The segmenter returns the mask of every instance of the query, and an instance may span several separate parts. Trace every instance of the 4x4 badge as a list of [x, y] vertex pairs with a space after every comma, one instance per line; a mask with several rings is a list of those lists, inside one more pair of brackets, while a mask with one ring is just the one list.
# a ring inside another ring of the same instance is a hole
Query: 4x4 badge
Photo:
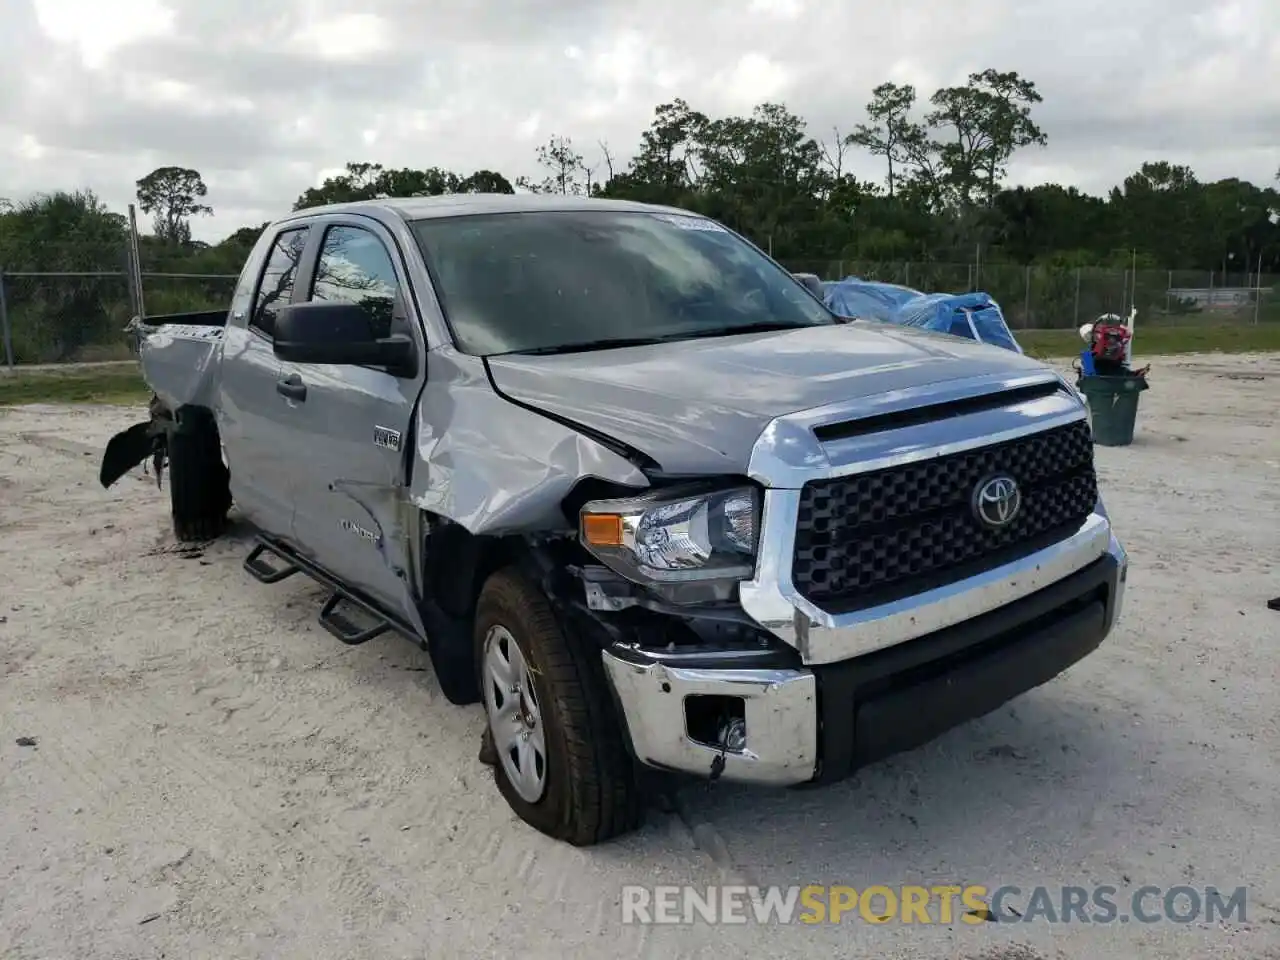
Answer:
[[375, 425], [374, 430], [373, 443], [378, 446], [395, 451], [401, 450], [401, 433], [393, 429]]

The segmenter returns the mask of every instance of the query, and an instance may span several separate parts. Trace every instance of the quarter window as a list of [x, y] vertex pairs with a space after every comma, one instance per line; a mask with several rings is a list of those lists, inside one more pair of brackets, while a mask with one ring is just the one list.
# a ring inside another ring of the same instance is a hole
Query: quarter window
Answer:
[[274, 241], [260, 281], [250, 325], [269, 337], [274, 335], [275, 314], [278, 309], [290, 302], [302, 254], [305, 247], [309, 227], [283, 230]]
[[331, 226], [326, 232], [315, 274], [311, 296], [314, 301], [337, 301], [361, 305], [368, 316], [372, 335], [378, 339], [390, 336], [394, 308], [399, 286], [393, 262], [384, 244], [369, 231], [357, 227]]

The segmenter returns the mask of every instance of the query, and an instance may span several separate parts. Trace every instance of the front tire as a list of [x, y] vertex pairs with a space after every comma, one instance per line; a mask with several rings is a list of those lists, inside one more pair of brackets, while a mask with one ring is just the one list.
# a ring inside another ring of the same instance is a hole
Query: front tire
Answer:
[[490, 576], [478, 600], [474, 639], [478, 673], [496, 760], [493, 773], [500, 791], [515, 813], [539, 832], [577, 846], [593, 845], [629, 831], [641, 823], [642, 809], [633, 763], [624, 742], [597, 651], [580, 638], [562, 631], [543, 593], [520, 571], [509, 567]]

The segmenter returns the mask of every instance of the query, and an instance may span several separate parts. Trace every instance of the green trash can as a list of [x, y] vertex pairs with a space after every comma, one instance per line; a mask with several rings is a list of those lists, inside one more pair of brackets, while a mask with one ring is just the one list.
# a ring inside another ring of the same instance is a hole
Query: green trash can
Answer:
[[1085, 398], [1089, 408], [1091, 428], [1095, 444], [1107, 446], [1123, 446], [1131, 444], [1134, 434], [1140, 393], [1149, 387], [1145, 377], [1133, 374], [1114, 376], [1088, 375], [1078, 378], [1076, 385]]

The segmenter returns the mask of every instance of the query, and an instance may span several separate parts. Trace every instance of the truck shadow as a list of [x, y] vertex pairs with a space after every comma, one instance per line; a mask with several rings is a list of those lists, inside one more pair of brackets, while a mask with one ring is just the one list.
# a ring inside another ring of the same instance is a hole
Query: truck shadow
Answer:
[[676, 807], [698, 843], [722, 867], [753, 883], [803, 883], [990, 882], [1002, 863], [1025, 871], [1029, 853], [1079, 847], [1083, 835], [1136, 832], [1159, 823], [1161, 800], [1152, 791], [1149, 772], [1158, 747], [1135, 740], [1131, 723], [1117, 704], [1114, 714], [1081, 701], [1079, 684], [1061, 683], [1028, 693], [997, 712], [951, 731], [928, 745], [866, 767], [849, 780], [824, 787], [772, 791], [727, 784], [683, 784], [676, 795]]

